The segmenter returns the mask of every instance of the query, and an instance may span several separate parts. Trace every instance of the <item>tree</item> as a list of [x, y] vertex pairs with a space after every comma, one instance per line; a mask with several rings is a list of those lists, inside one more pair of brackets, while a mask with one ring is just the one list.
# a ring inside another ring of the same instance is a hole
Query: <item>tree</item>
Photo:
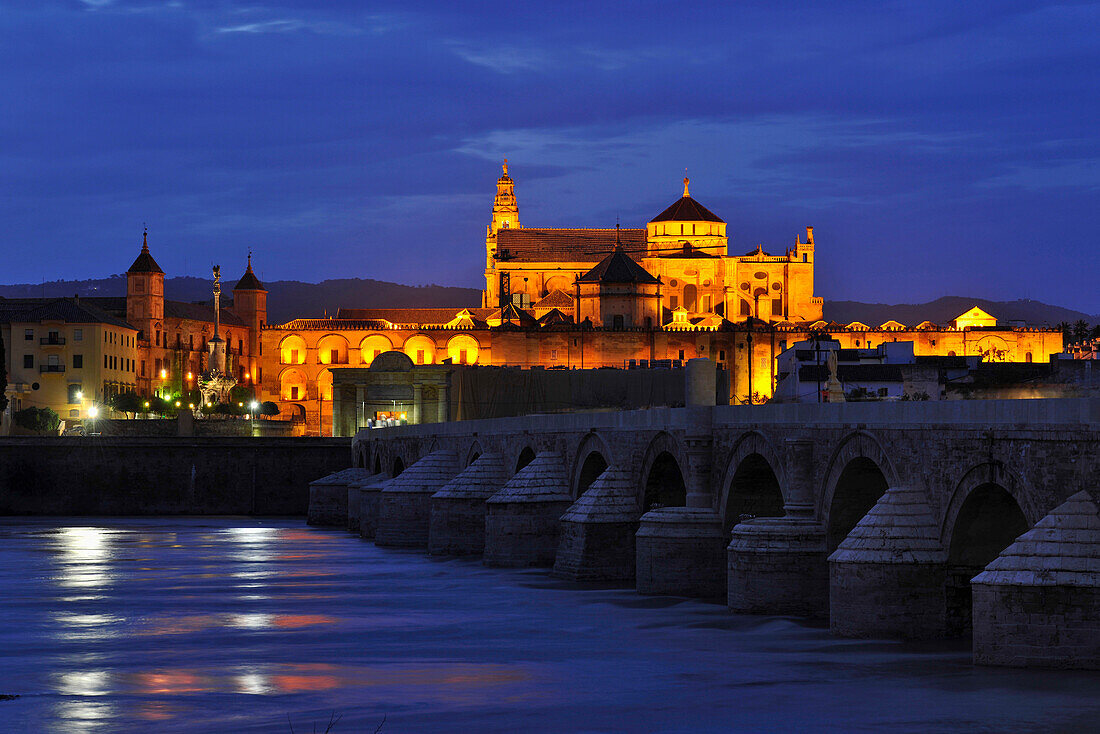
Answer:
[[166, 414], [169, 406], [166, 400], [158, 396], [153, 396], [148, 401], [150, 405], [148, 410], [154, 413], [162, 416]]
[[[1090, 338], [1095, 339], [1100, 339], [1100, 323], [1092, 327], [1090, 335]], [[0, 362], [2, 362], [2, 352], [0, 352]]]
[[135, 414], [144, 410], [144, 402], [137, 394], [132, 391], [128, 391], [117, 395], [112, 398], [110, 402], [111, 407], [116, 411], [127, 413], [133, 418]]
[[1088, 323], [1084, 320], [1078, 320], [1073, 324], [1072, 331], [1074, 343], [1083, 343], [1088, 339], [1090, 329]]
[[16, 412], [13, 416], [15, 424], [25, 429], [39, 433], [45, 433], [56, 432], [60, 422], [60, 418], [57, 413], [50, 408], [30, 407]]
[[273, 416], [278, 415], [280, 411], [278, 407], [274, 402], [268, 401], [264, 401], [260, 406], [258, 411], [259, 415], [268, 416]]
[[1063, 332], [1063, 340], [1065, 344], [1072, 343], [1072, 328], [1069, 322], [1063, 321], [1056, 325], [1056, 328]]

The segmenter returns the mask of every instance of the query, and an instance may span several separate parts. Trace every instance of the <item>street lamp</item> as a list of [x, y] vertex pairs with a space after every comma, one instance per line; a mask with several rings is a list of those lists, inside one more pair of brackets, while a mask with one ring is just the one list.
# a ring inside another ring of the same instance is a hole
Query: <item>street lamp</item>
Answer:
[[259, 406], [258, 402], [252, 401], [250, 404], [250, 411], [251, 431], [254, 437], [255, 435], [255, 414]]
[[91, 420], [92, 424], [92, 429], [91, 433], [95, 434], [95, 419], [98, 414], [98, 408], [93, 405], [88, 408], [88, 415]]

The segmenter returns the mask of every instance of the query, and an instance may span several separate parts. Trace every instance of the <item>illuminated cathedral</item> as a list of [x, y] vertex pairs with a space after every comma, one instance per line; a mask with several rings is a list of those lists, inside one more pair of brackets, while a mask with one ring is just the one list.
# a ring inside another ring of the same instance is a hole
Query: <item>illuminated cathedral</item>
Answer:
[[261, 399], [278, 402], [283, 414], [299, 417], [311, 434], [332, 432], [333, 368], [368, 367], [384, 352], [402, 351], [414, 366], [449, 364], [557, 369], [620, 368], [681, 365], [691, 358], [708, 357], [722, 370], [732, 403], [760, 402], [772, 396], [778, 383], [777, 356], [795, 343], [827, 333], [842, 349], [873, 349], [887, 342], [912, 342], [915, 356], [999, 355], [1007, 361], [1045, 361], [1063, 348], [1060, 331], [989, 325], [988, 319], [965, 314], [951, 324], [842, 324], [822, 321], [823, 300], [814, 295], [815, 242], [811, 226], [778, 256], [759, 248], [740, 256], [728, 255], [727, 223], [692, 196], [685, 177], [682, 195], [643, 227], [595, 229], [527, 228], [521, 224], [515, 186], [506, 162], [499, 178], [485, 240], [485, 284], [480, 307], [422, 308], [341, 308], [334, 318], [299, 318], [284, 324], [262, 326], [260, 350]]
[[[741, 256], [729, 256], [726, 222], [690, 195], [688, 178], [684, 178], [683, 195], [640, 229], [523, 228], [520, 221], [515, 186], [505, 161], [503, 174], [498, 180], [491, 221], [487, 228], [485, 284], [482, 307], [498, 307], [513, 303], [522, 307], [535, 306], [549, 298], [558, 304], [570, 299], [577, 324], [591, 318], [592, 325], [654, 328], [672, 320], [715, 325], [748, 321], [810, 323], [822, 318], [822, 299], [814, 296], [814, 243], [812, 226], [806, 228], [805, 243], [799, 238], [781, 255], [770, 255], [760, 248]], [[628, 298], [621, 287], [596, 289], [592, 284], [607, 279], [608, 268], [629, 276], [637, 291]], [[603, 304], [593, 302], [602, 295]]]

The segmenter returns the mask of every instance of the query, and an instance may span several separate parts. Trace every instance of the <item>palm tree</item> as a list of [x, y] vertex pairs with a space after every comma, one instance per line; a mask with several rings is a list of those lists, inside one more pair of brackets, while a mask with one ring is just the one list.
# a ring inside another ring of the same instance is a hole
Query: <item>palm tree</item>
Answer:
[[1073, 335], [1073, 341], [1076, 343], [1084, 343], [1088, 338], [1090, 329], [1088, 323], [1082, 319], [1076, 321], [1073, 325], [1072, 331]]

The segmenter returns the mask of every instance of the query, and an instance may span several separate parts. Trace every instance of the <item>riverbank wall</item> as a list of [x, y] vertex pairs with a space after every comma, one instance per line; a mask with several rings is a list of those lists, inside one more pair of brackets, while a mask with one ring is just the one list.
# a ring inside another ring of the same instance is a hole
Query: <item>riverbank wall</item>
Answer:
[[350, 465], [351, 441], [347, 438], [121, 437], [93, 436], [87, 437], [7, 437], [0, 439], [0, 515], [171, 515], [182, 514], [307, 515], [309, 482]]

